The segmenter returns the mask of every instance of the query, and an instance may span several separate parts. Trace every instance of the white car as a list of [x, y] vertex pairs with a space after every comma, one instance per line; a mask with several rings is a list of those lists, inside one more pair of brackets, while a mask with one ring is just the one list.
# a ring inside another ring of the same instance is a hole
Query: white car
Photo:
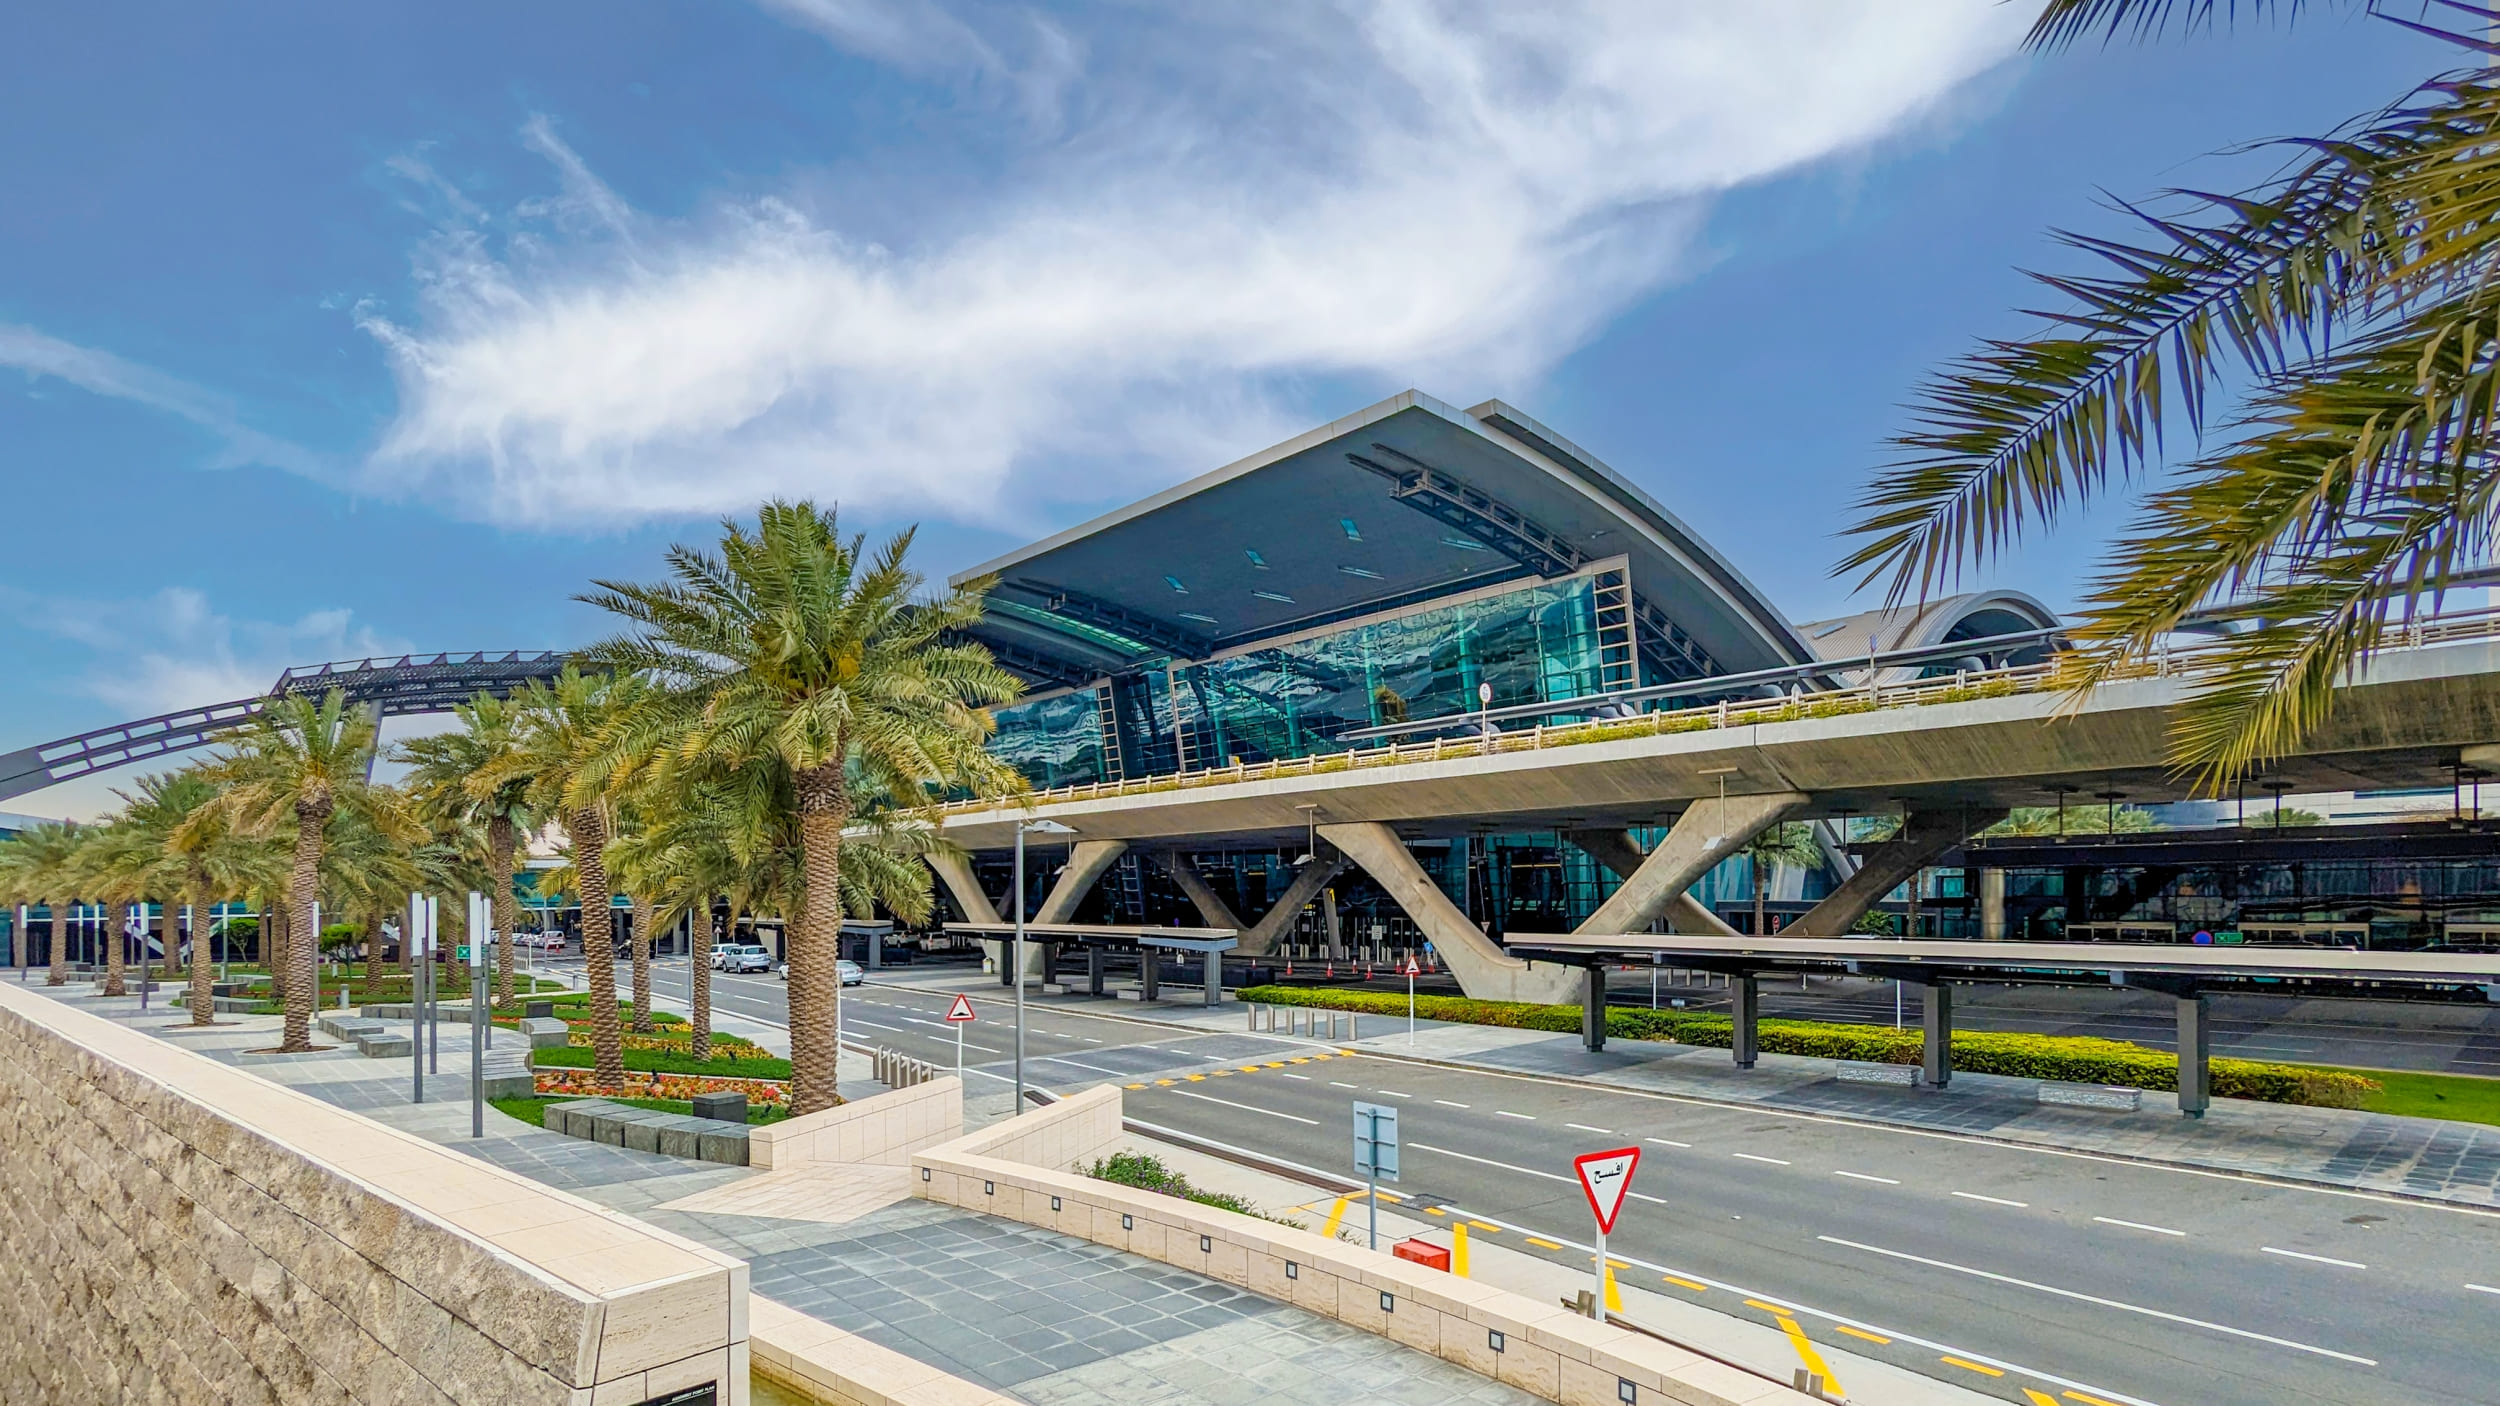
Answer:
[[728, 944], [714, 948], [711, 962], [715, 969], [730, 973], [763, 972], [772, 969], [773, 960], [768, 949], [760, 945], [750, 944]]
[[[837, 959], [837, 974], [840, 985], [844, 987], [858, 986], [864, 984], [864, 970], [857, 964], [845, 959]], [[786, 982], [788, 978], [788, 962], [778, 963], [777, 969], [780, 976]]]

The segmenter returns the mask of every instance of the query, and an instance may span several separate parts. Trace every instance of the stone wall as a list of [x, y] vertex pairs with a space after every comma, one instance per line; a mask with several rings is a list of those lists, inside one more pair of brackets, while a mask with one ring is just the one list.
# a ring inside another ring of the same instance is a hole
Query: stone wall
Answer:
[[1002, 1119], [944, 1146], [952, 1154], [985, 1157], [1066, 1171], [1081, 1171], [1118, 1148], [1124, 1140], [1122, 1090], [1106, 1083], [1042, 1106], [1028, 1105], [1021, 1116]]
[[709, 1382], [725, 1406], [746, 1402], [746, 1270], [744, 1264], [589, 1203], [15, 986], [0, 986], [0, 1401], [36, 1403], [388, 1403], [392, 1406], [632, 1403]]
[[950, 1075], [776, 1123], [757, 1125], [748, 1133], [749, 1165], [761, 1170], [784, 1170], [811, 1164], [829, 1163], [907, 1166], [912, 1151], [960, 1136], [962, 1120], [962, 1082]]

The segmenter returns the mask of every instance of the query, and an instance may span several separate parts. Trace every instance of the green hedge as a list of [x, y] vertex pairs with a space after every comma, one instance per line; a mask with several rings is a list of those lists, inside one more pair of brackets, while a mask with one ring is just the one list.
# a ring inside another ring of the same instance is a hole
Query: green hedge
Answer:
[[[630, 1071], [701, 1075], [717, 1077], [786, 1080], [792, 1077], [791, 1064], [787, 1060], [771, 1057], [696, 1060], [689, 1055], [664, 1051], [627, 1049], [622, 1052], [623, 1067]], [[595, 1068], [595, 1050], [584, 1047], [560, 1046], [533, 1050], [532, 1061], [535, 1067]]]
[[[2177, 1059], [2170, 1053], [2125, 1042], [2084, 1037], [1957, 1030], [1953, 1038], [1953, 1067], [1959, 1071], [2160, 1090], [2177, 1088]], [[2356, 1074], [2218, 1057], [2210, 1062], [2211, 1091], [2220, 1097], [2357, 1109], [2380, 1085]], [[1765, 1019], [1758, 1026], [1759, 1047], [1767, 1052], [1871, 1062], [1918, 1064], [1923, 1056], [1919, 1032], [1853, 1024]], [[1416, 1015], [1434, 1020], [1566, 1032], [1581, 1029], [1581, 1007], [1488, 1001], [1464, 997], [1417, 995]], [[1732, 1044], [1732, 1019], [1725, 1015], [1615, 1007], [1607, 1012], [1611, 1037], [1726, 1048]], [[1408, 1001], [1404, 994], [1260, 985], [1239, 992], [1243, 1001], [1320, 1007], [1389, 1015], [1405, 1015]]]

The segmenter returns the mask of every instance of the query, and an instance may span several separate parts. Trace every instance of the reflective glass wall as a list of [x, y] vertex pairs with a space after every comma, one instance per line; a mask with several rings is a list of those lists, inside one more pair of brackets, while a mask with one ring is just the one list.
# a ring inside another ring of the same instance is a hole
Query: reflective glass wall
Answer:
[[989, 745], [992, 752], [1018, 768], [1037, 789], [1108, 780], [1095, 690], [1080, 690], [995, 711], [997, 730]]

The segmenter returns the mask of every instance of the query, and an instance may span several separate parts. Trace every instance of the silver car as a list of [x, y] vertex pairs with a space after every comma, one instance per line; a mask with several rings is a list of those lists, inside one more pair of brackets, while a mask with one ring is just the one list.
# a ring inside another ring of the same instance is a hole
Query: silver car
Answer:
[[[844, 987], [858, 986], [864, 984], [864, 970], [857, 964], [845, 959], [837, 959], [837, 974], [840, 985]], [[779, 974], [784, 981], [788, 980], [788, 962], [783, 962], [778, 965]]]

